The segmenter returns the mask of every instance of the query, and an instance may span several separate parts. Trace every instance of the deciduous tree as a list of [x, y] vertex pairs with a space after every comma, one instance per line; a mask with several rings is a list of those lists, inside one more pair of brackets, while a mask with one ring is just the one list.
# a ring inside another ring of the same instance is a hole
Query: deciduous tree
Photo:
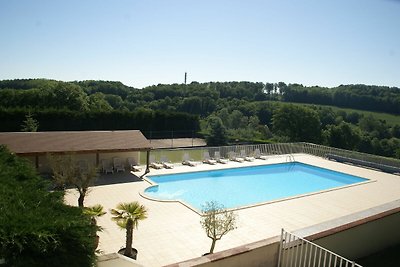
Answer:
[[227, 143], [227, 136], [226, 129], [222, 122], [220, 118], [216, 116], [211, 116], [208, 120], [208, 124], [210, 133], [207, 137], [207, 144], [210, 146], [226, 145]]
[[62, 186], [67, 185], [73, 186], [79, 193], [78, 204], [79, 207], [84, 207], [84, 200], [87, 195], [89, 191], [89, 186], [93, 185], [94, 181], [98, 176], [97, 172], [97, 168], [89, 164], [85, 166], [79, 166], [79, 162], [76, 160], [75, 155], [71, 154], [65, 155], [48, 155], [48, 159], [53, 173], [53, 177], [54, 181], [58, 187]]
[[207, 235], [212, 241], [211, 247], [209, 253], [213, 253], [214, 251], [216, 242], [229, 232], [236, 228], [236, 215], [234, 212], [226, 210], [224, 206], [215, 201], [206, 202], [202, 210], [203, 214], [201, 220], [201, 224]]
[[321, 125], [318, 114], [317, 112], [309, 108], [299, 106], [291, 105], [284, 105], [274, 112], [273, 119], [273, 130], [275, 134], [281, 135], [289, 137], [291, 141], [306, 141], [318, 143], [321, 138]]

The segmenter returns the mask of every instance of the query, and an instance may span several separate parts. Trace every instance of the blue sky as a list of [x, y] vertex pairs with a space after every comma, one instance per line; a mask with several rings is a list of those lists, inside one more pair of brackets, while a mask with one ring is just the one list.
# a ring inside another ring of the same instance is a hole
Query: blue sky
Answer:
[[358, 83], [400, 87], [400, 1], [392, 0], [270, 0], [210, 0], [194, 1], [174, 0], [110, 1], [88, 0], [12, 0], [0, 0], [0, 79], [29, 78], [46, 78], [66, 81], [81, 80], [114, 80], [138, 88], [161, 83], [183, 83], [184, 71], [188, 72], [188, 81], [206, 82], [211, 81], [246, 81], [300, 83], [306, 85], [334, 86]]

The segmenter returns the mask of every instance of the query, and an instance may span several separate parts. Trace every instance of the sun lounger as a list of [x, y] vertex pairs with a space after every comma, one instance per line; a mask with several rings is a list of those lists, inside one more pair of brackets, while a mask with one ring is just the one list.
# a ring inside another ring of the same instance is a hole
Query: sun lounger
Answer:
[[207, 151], [205, 151], [203, 155], [203, 163], [207, 163], [208, 164], [213, 165], [217, 164], [217, 161], [211, 158], [209, 152]]
[[163, 166], [163, 167], [167, 169], [171, 169], [175, 167], [174, 166], [168, 159], [167, 156], [163, 155], [160, 158], [160, 162]]
[[83, 173], [87, 173], [89, 169], [88, 162], [85, 160], [80, 160], [78, 163], [78, 167], [80, 172]]
[[228, 153], [229, 157], [229, 160], [241, 163], [244, 162], [244, 158], [238, 157], [237, 157], [235, 152], [232, 151]]
[[115, 171], [116, 169], [116, 172], [125, 172], [125, 168], [123, 163], [121, 159], [121, 158], [116, 157], [114, 158], [113, 159], [113, 166]]
[[183, 165], [187, 165], [192, 167], [197, 165], [198, 164], [191, 159], [190, 158], [188, 153], [184, 153], [182, 163]]
[[227, 164], [228, 162], [228, 160], [223, 158], [220, 156], [220, 152], [218, 151], [217, 150], [214, 154], [214, 157], [217, 162], [223, 164]]
[[102, 159], [101, 162], [102, 168], [102, 172], [106, 173], [105, 174], [109, 173], [113, 173], [113, 168], [111, 164], [110, 160], [106, 159]]
[[162, 169], [163, 167], [163, 165], [162, 164], [155, 161], [155, 158], [152, 154], [149, 159], [149, 166], [155, 169]]
[[136, 161], [133, 157], [128, 157], [127, 159], [128, 165], [130, 169], [131, 170], [135, 172], [137, 171], [141, 171], [141, 167], [139, 166], [138, 165]]
[[268, 157], [266, 155], [262, 155], [259, 149], [257, 148], [256, 150], [255, 148], [254, 155], [256, 159], [267, 160]]
[[246, 152], [244, 151], [246, 150], [241, 150], [240, 157], [247, 161], [251, 162], [255, 160], [255, 158], [251, 156], [247, 156]]

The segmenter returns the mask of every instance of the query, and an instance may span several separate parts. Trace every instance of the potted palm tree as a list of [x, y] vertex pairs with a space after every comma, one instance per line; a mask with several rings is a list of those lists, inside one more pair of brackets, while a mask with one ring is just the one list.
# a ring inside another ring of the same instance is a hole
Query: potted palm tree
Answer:
[[[105, 214], [106, 214], [102, 205], [98, 204], [95, 205], [90, 207], [85, 207], [83, 211], [84, 213], [85, 214], [91, 217], [91, 221], [92, 225], [97, 226], [98, 232], [99, 231], [101, 231], [103, 229], [97, 225], [97, 219]], [[96, 235], [96, 248], [98, 247], [99, 239], [99, 235]]]
[[121, 249], [117, 252], [133, 259], [137, 259], [137, 249], [132, 248], [133, 236], [133, 229], [137, 229], [139, 220], [143, 220], [147, 218], [147, 208], [143, 205], [142, 205], [137, 201], [129, 203], [120, 203], [116, 208], [111, 210], [111, 214], [113, 215], [112, 220], [116, 222], [118, 226], [126, 230], [126, 243], [125, 248]]

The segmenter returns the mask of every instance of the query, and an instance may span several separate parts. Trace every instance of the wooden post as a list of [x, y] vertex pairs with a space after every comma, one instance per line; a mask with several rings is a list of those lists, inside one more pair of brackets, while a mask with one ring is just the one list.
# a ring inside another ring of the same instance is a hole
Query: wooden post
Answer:
[[99, 153], [100, 152], [96, 151], [96, 167], [99, 167]]
[[150, 172], [149, 162], [150, 156], [150, 150], [147, 150], [146, 153], [146, 169], [144, 173], [140, 176], [140, 179], [143, 179], [144, 176]]
[[35, 156], [35, 165], [37, 170], [39, 170], [39, 156], [37, 153]]
[[150, 171], [149, 164], [150, 154], [150, 150], [147, 150], [146, 153], [146, 167], [145, 174], [149, 173]]

